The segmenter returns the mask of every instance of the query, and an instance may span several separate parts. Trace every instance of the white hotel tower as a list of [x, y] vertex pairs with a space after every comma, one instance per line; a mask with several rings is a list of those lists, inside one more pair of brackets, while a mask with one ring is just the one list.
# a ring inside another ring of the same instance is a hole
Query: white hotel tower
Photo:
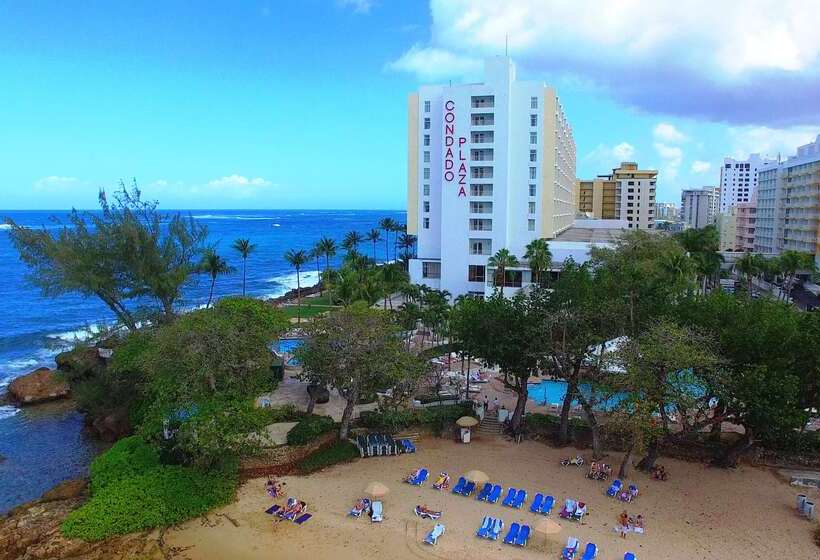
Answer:
[[450, 86], [424, 86], [408, 97], [408, 232], [418, 236], [417, 258], [410, 262], [410, 281], [449, 291], [453, 296], [491, 292], [492, 275], [487, 269], [487, 259], [501, 248], [506, 248], [522, 262], [507, 281], [508, 293], [530, 282], [530, 271], [523, 265], [525, 246], [535, 238], [551, 239], [573, 225], [575, 211], [573, 197], [576, 167], [576, 149], [571, 128], [565, 117], [555, 91], [541, 82], [516, 80], [515, 67], [508, 57], [493, 57], [485, 60], [485, 82]]

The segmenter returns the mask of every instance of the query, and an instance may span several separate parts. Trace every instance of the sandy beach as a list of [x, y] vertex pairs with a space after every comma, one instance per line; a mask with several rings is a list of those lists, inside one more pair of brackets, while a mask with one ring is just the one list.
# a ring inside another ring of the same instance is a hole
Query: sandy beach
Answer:
[[[730, 471], [709, 468], [701, 464], [662, 459], [672, 476], [668, 482], [657, 482], [639, 472], [627, 481], [638, 485], [641, 493], [633, 504], [625, 504], [605, 496], [606, 483], [587, 480], [584, 469], [559, 466], [559, 459], [573, 450], [558, 450], [534, 441], [516, 445], [499, 438], [465, 445], [437, 438], [425, 438], [418, 442], [418, 454], [364, 459], [331, 468], [307, 477], [285, 477], [286, 492], [307, 502], [314, 517], [300, 527], [289, 522], [276, 523], [264, 512], [274, 501], [265, 494], [264, 479], [247, 481], [240, 489], [237, 501], [200, 519], [195, 519], [166, 532], [165, 541], [182, 558], [197, 560], [296, 558], [337, 559], [386, 558], [390, 560], [429, 558], [456, 560], [477, 558], [500, 559], [557, 557], [568, 535], [598, 544], [600, 559], [621, 560], [625, 551], [635, 552], [638, 558], [678, 560], [709, 559], [818, 558], [818, 549], [812, 541], [812, 524], [796, 516], [795, 496], [803, 492], [820, 501], [820, 492], [794, 488], [767, 469], [744, 467]], [[535, 524], [542, 518], [528, 511], [529, 501], [538, 492], [553, 494], [558, 502], [570, 497], [587, 502], [590, 512], [582, 524], [558, 520], [564, 530], [556, 536], [533, 535], [529, 547], [521, 548], [477, 538], [474, 534], [485, 514], [503, 518], [507, 528], [513, 522]], [[528, 492], [528, 503], [519, 511], [431, 489], [430, 482], [418, 488], [401, 482], [402, 476], [423, 465], [434, 474], [445, 469], [455, 478], [472, 468], [482, 470], [502, 486], [524, 487]], [[385, 518], [381, 524], [346, 516], [348, 511], [370, 481], [382, 481], [392, 490], [384, 500]], [[412, 511], [418, 503], [442, 511], [446, 531], [435, 548], [421, 542], [435, 522], [417, 518]], [[624, 541], [613, 529], [619, 513], [625, 509], [633, 516], [642, 514], [646, 520], [645, 535], [629, 534]], [[620, 457], [615, 453], [606, 460], [615, 464]]]

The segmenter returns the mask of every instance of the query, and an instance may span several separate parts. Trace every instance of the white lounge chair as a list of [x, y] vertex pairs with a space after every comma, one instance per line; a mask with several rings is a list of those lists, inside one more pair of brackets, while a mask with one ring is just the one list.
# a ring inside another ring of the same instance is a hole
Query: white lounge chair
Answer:
[[445, 531], [445, 526], [442, 524], [436, 524], [429, 534], [428, 534], [424, 542], [428, 544], [433, 545], [437, 544], [437, 540]]
[[371, 506], [371, 522], [383, 522], [383, 505], [381, 501], [374, 501]]

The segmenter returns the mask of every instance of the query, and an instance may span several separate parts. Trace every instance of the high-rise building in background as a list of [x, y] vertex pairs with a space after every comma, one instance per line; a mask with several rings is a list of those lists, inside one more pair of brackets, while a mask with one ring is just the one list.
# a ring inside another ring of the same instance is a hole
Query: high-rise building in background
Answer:
[[719, 251], [735, 251], [737, 239], [737, 218], [736, 207], [732, 206], [727, 213], [721, 213], [717, 215], [716, 223], [719, 233]]
[[[522, 259], [527, 244], [536, 238], [552, 239], [573, 224], [575, 212], [573, 198], [576, 164], [576, 150], [572, 131], [554, 89], [541, 82], [517, 80], [515, 67], [508, 57], [493, 57], [485, 60], [485, 82], [472, 84], [424, 86], [408, 97], [408, 233], [418, 235], [417, 258], [410, 262], [411, 281], [446, 290], [454, 296], [467, 293], [484, 294], [487, 281], [492, 279], [487, 264], [489, 257], [504, 247]], [[518, 287], [530, 282], [530, 271], [522, 265], [511, 270], [507, 285]]]
[[683, 189], [681, 195], [681, 212], [680, 216], [686, 227], [699, 229], [716, 222], [718, 205], [718, 187], [707, 186], [696, 189]]
[[656, 205], [655, 217], [657, 222], [658, 220], [674, 222], [679, 221], [679, 210], [677, 204], [670, 202], [658, 202]]
[[760, 171], [757, 197], [754, 251], [777, 254], [786, 250], [794, 250], [814, 254], [816, 260], [820, 261], [820, 134], [814, 142], [798, 147], [797, 154], [776, 165]]
[[629, 229], [655, 229], [656, 183], [658, 172], [654, 170], [641, 170], [635, 162], [622, 162], [620, 167], [613, 169], [611, 174], [599, 176], [590, 180], [576, 180], [575, 188], [576, 211], [590, 218], [613, 220], [623, 220]]
[[751, 201], [743, 203], [739, 203], [734, 206], [736, 236], [735, 243], [735, 250], [739, 251], [748, 252], [754, 251], [755, 234], [756, 226], [756, 195]]
[[729, 209], [736, 204], [750, 202], [753, 198], [758, 185], [759, 172], [777, 164], [776, 160], [761, 158], [759, 154], [751, 154], [747, 160], [738, 160], [731, 158], [724, 158], [724, 163], [720, 175], [720, 192], [719, 213], [728, 213]]

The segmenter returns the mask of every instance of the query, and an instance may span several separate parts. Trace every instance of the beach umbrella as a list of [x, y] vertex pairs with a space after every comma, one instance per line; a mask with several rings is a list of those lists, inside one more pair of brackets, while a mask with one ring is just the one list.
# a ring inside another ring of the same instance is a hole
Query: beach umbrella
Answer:
[[464, 478], [469, 481], [475, 482], [476, 484], [480, 484], [488, 482], [489, 478], [487, 474], [482, 471], [476, 470], [471, 470], [464, 475]]
[[465, 427], [467, 428], [475, 426], [479, 423], [477, 419], [471, 416], [463, 416], [456, 421], [457, 425], [461, 427]]
[[373, 498], [380, 499], [385, 497], [389, 492], [389, 488], [385, 485], [379, 482], [372, 482], [368, 484], [364, 490], [365, 494]]
[[549, 535], [559, 534], [562, 530], [562, 527], [554, 521], [548, 518], [544, 518], [536, 524], [532, 531], [543, 534], [545, 538], [544, 544], [546, 545], [549, 539]]

